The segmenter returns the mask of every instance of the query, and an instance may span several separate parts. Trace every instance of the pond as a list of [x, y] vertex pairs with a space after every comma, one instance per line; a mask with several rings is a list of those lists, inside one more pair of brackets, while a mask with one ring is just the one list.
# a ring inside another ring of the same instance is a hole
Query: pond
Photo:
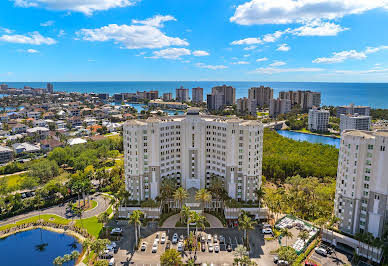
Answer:
[[307, 141], [311, 143], [318, 143], [331, 145], [337, 147], [335, 148], [339, 148], [340, 144], [340, 139], [317, 135], [315, 135], [304, 133], [291, 131], [283, 130], [277, 130], [277, 133], [283, 136], [294, 140], [303, 141]]
[[[0, 249], [3, 255], [2, 256], [0, 265], [14, 266], [25, 265], [34, 266], [53, 265], [53, 261], [56, 257], [71, 253], [74, 250], [81, 252], [82, 247], [75, 238], [66, 234], [49, 231], [41, 229], [32, 230], [21, 232], [0, 240]], [[74, 265], [75, 261], [70, 261], [65, 265]]]

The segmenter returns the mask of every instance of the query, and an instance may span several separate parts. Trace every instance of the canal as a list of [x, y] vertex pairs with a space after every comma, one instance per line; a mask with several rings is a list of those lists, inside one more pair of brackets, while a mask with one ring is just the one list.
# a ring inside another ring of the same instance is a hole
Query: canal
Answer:
[[285, 130], [277, 130], [278, 131], [276, 132], [282, 136], [295, 140], [302, 141], [306, 141], [312, 143], [318, 143], [332, 145], [339, 149], [340, 143], [340, 139], [317, 135], [315, 135], [304, 133], [291, 131]]

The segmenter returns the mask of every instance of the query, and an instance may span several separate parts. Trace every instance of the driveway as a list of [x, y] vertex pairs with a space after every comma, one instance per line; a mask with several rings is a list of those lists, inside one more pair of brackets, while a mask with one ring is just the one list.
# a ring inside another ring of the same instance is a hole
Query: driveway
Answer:
[[[216, 217], [210, 214], [206, 213], [203, 215], [205, 216], [207, 221], [209, 222], [210, 228], [224, 228], [224, 227], [221, 221]], [[175, 214], [165, 220], [165, 221], [161, 227], [162, 228], [174, 228], [180, 217], [180, 215], [179, 214]]]
[[[69, 219], [73, 217], [72, 216], [68, 209], [68, 204], [64, 203], [66, 204], [62, 204], [44, 209], [38, 211], [34, 211], [27, 213], [8, 218], [0, 222], [0, 226], [12, 223], [28, 218], [39, 215], [46, 214], [52, 214], [57, 215], [61, 217]], [[108, 209], [110, 200], [105, 197], [99, 193], [98, 193], [91, 196], [90, 197], [91, 200], [95, 200], [97, 203], [96, 207], [83, 213], [82, 218], [87, 218], [95, 216], [107, 210]], [[77, 216], [72, 218], [75, 219], [79, 219]]]

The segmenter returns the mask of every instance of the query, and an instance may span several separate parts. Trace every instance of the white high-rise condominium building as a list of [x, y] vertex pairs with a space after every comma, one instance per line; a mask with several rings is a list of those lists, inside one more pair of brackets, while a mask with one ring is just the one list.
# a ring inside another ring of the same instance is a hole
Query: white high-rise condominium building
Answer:
[[269, 107], [271, 99], [273, 99], [273, 89], [269, 87], [259, 86], [261, 87], [253, 87], [249, 89], [248, 93], [248, 97], [250, 101], [254, 101], [258, 107]]
[[297, 90], [299, 91], [283, 91], [279, 92], [279, 98], [282, 99], [287, 99], [291, 101], [291, 106], [299, 105], [302, 109], [307, 110], [312, 108], [313, 107], [319, 107], [321, 104], [321, 92], [303, 91]]
[[342, 132], [345, 130], [353, 129], [358, 130], [369, 130], [370, 128], [371, 121], [371, 117], [369, 116], [354, 114], [356, 115], [349, 115], [341, 114], [340, 117], [340, 132]]
[[324, 110], [319, 108], [313, 108], [309, 110], [308, 117], [308, 129], [311, 131], [325, 132], [328, 131], [328, 125], [330, 113], [328, 110]]
[[337, 116], [339, 119], [342, 113], [343, 114], [351, 114], [349, 115], [357, 114], [366, 116], [370, 116], [370, 107], [368, 106], [356, 106], [353, 104], [351, 104], [347, 106], [339, 106], [336, 108]]
[[231, 198], [244, 201], [256, 199], [255, 190], [261, 186], [262, 162], [263, 125], [259, 121], [206, 115], [201, 115], [197, 109], [189, 109], [186, 115], [182, 116], [151, 118], [144, 120], [131, 120], [126, 122], [124, 128], [125, 178], [126, 188], [130, 193], [130, 198], [134, 200], [154, 199], [159, 195], [161, 182], [166, 178], [175, 178], [180, 186], [186, 189], [194, 188], [199, 189], [209, 187], [211, 178], [214, 174], [223, 180], [226, 191]]
[[382, 237], [384, 224], [388, 219], [388, 207], [387, 203], [388, 189], [388, 130], [369, 131], [347, 130], [341, 134], [341, 142], [337, 175], [337, 181], [334, 207], [335, 215], [341, 219], [340, 225], [340, 229], [351, 234], [355, 234], [359, 232], [370, 232], [376, 237]]

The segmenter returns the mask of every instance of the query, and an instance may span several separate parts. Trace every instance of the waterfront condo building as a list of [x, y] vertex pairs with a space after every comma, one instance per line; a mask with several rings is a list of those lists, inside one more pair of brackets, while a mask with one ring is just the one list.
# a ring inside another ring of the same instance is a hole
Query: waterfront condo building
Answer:
[[346, 114], [352, 115], [357, 114], [365, 116], [370, 116], [370, 107], [366, 106], [356, 106], [353, 104], [351, 104], [347, 106], [338, 106], [336, 109], [338, 119], [339, 118], [341, 117], [341, 113], [342, 114], [348, 115]]
[[235, 104], [235, 88], [231, 86], [228, 86], [225, 85], [221, 86], [217, 86], [212, 88], [212, 93], [207, 95], [207, 109], [210, 110], [218, 110], [226, 106], [230, 106]]
[[370, 129], [371, 120], [370, 116], [355, 114], [354, 115], [346, 114], [348, 115], [342, 114], [340, 116], [340, 132], [342, 132], [345, 130], [355, 129], [356, 130], [366, 130], [366, 131]]
[[299, 105], [303, 110], [307, 110], [312, 108], [313, 107], [319, 107], [321, 103], [321, 92], [303, 91], [297, 90], [299, 91], [283, 91], [279, 92], [279, 98], [282, 99], [287, 99], [291, 101], [291, 106]]
[[359, 232], [370, 232], [376, 237], [382, 237], [384, 224], [388, 221], [388, 207], [387, 203], [388, 189], [388, 130], [367, 131], [347, 130], [342, 133], [338, 165], [336, 191], [334, 207], [335, 215], [341, 219], [340, 228], [343, 231], [351, 234], [355, 234]]
[[192, 102], [198, 103], [202, 103], [203, 101], [203, 88], [199, 87], [195, 87], [197, 88], [192, 88]]
[[155, 199], [160, 194], [160, 186], [163, 179], [173, 178], [177, 180], [177, 184], [186, 189], [199, 189], [208, 187], [213, 176], [220, 177], [229, 196], [234, 199], [244, 201], [256, 199], [255, 190], [261, 186], [262, 162], [263, 126], [258, 120], [246, 120], [200, 114], [198, 109], [190, 108], [186, 115], [170, 117], [153, 117], [146, 120], [131, 120], [126, 122], [124, 126], [125, 180], [126, 188], [130, 193], [130, 199], [137, 200]]
[[309, 110], [308, 117], [308, 130], [312, 131], [323, 132], [327, 132], [328, 130], [328, 125], [330, 113], [328, 110], [326, 110], [318, 108], [313, 108]]
[[181, 85], [181, 87], [176, 89], [176, 101], [183, 102], [188, 102], [189, 100], [189, 89], [185, 88], [184, 89]]
[[287, 99], [283, 99], [277, 98], [279, 99], [271, 99], [269, 107], [269, 116], [274, 117], [275, 117], [280, 114], [285, 114], [290, 112], [291, 110], [291, 101]]
[[256, 109], [257, 107], [256, 102], [245, 97], [237, 99], [236, 104], [236, 110], [240, 113], [247, 113], [252, 115], [256, 115]]
[[172, 93], [163, 93], [163, 101], [171, 101], [172, 99]]
[[271, 99], [273, 99], [273, 89], [269, 87], [259, 86], [261, 87], [253, 87], [249, 89], [248, 94], [248, 98], [256, 103], [256, 106], [261, 107], [269, 107]]

